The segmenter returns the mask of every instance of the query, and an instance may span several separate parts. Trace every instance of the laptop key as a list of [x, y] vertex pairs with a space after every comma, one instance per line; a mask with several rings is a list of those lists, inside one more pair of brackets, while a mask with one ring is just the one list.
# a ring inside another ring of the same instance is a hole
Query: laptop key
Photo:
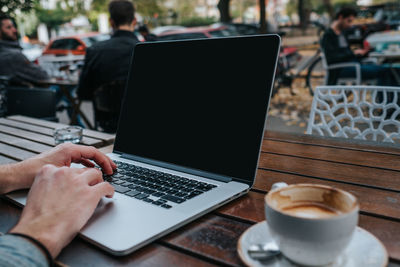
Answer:
[[142, 193], [134, 190], [131, 190], [131, 191], [124, 193], [128, 196], [133, 197], [139, 194], [140, 194]]
[[153, 201], [153, 200], [149, 198], [143, 198], [140, 200], [150, 203], [154, 202]]
[[185, 199], [170, 195], [165, 195], [160, 198], [176, 203], [179, 203], [177, 204], [184, 202], [185, 200]]
[[121, 193], [125, 193], [131, 190], [128, 188], [123, 187], [119, 185], [113, 184], [111, 185], [113, 186], [115, 191]]
[[168, 209], [172, 208], [173, 207], [167, 204], [162, 204], [161, 207]]
[[159, 206], [165, 203], [163, 202], [158, 201], [154, 201], [151, 203], [157, 206]]
[[138, 199], [141, 199], [146, 198], [150, 195], [143, 193], [133, 196]]

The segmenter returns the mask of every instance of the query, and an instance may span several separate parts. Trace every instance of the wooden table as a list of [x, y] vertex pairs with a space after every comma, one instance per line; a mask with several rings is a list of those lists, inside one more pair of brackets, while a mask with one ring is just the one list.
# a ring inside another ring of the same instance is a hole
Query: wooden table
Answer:
[[[237, 242], [241, 234], [252, 225], [264, 220], [264, 196], [275, 182], [282, 181], [289, 183], [315, 183], [333, 186], [349, 191], [358, 197], [361, 204], [359, 226], [371, 232], [382, 241], [390, 255], [390, 267], [400, 267], [400, 149], [396, 147], [373, 145], [336, 139], [268, 132], [264, 139], [256, 182], [250, 193], [195, 221], [143, 248], [127, 256], [121, 257], [111, 256], [79, 238], [75, 238], [62, 252], [56, 260], [71, 266], [120, 266], [124, 265], [169, 266], [243, 266], [236, 251]], [[12, 162], [26, 158], [51, 147], [49, 134], [54, 124], [24, 117], [16, 116], [0, 120], [0, 158], [2, 163]], [[0, 199], [0, 231], [4, 232], [11, 228], [18, 220], [21, 210], [6, 200]], [[106, 141], [101, 133], [86, 131], [86, 142], [93, 139], [100, 140], [96, 145], [106, 152], [111, 151], [110, 140]]]

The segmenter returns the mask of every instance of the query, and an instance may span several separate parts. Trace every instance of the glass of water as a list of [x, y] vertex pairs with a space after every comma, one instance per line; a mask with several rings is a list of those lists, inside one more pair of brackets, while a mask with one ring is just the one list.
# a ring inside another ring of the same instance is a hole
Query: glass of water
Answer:
[[77, 126], [70, 126], [63, 128], [55, 129], [53, 135], [55, 140], [55, 144], [57, 145], [63, 143], [68, 143], [66, 142], [73, 143], [79, 143], [82, 139], [83, 134], [83, 130], [81, 127]]

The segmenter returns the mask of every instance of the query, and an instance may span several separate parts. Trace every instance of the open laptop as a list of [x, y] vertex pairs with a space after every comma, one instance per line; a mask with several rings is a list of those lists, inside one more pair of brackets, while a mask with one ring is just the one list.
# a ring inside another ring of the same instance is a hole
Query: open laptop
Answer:
[[[143, 246], [218, 207], [248, 192], [254, 182], [280, 44], [280, 38], [276, 35], [262, 35], [257, 36], [145, 43], [138, 44], [135, 48], [119, 121], [113, 153], [108, 154], [118, 165], [118, 172], [112, 177], [105, 177], [116, 189], [113, 199], [102, 199], [94, 214], [80, 234], [83, 238], [114, 255], [125, 255]], [[24, 204], [26, 195], [17, 193], [8, 194], [13, 200]]]

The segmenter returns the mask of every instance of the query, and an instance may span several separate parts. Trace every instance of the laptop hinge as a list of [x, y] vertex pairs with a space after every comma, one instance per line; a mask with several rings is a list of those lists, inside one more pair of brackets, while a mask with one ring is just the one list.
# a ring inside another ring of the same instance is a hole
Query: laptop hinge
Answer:
[[173, 164], [152, 160], [137, 156], [122, 153], [121, 158], [123, 158], [140, 162], [153, 165], [160, 167], [165, 168], [172, 170], [186, 173], [211, 179], [227, 183], [232, 181], [233, 179], [230, 177], [224, 176], [203, 171], [189, 168], [180, 166]]

